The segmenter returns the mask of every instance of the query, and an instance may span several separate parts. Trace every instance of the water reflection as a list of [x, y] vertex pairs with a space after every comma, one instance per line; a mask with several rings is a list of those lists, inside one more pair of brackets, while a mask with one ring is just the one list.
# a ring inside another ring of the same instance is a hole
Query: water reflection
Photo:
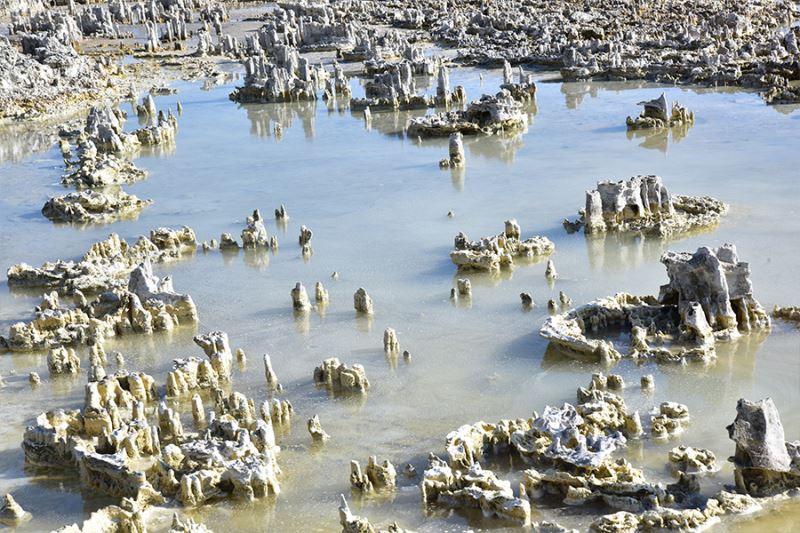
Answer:
[[300, 121], [306, 138], [314, 138], [317, 101], [302, 101], [289, 103], [249, 104], [239, 104], [236, 108], [245, 110], [251, 125], [250, 134], [259, 137], [270, 137], [274, 136], [279, 139], [281, 130], [286, 130], [292, 128], [296, 121]]
[[626, 134], [629, 141], [642, 140], [637, 146], [647, 149], [654, 149], [666, 153], [668, 148], [670, 136], [673, 144], [677, 144], [687, 136], [691, 125], [689, 124], [682, 124], [668, 128], [663, 128], [627, 130]]

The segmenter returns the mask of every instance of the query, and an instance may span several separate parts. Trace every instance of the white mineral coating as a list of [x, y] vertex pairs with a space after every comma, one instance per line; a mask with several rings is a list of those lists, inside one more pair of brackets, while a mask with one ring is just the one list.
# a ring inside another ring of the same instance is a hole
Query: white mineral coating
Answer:
[[463, 507], [480, 509], [485, 516], [498, 516], [525, 526], [530, 524], [531, 510], [529, 500], [515, 497], [509, 482], [498, 478], [492, 471], [482, 469], [479, 463], [472, 464], [464, 473], [456, 472], [439, 458], [432, 456], [429, 460], [429, 467], [425, 470], [421, 487], [424, 503], [436, 503], [453, 508]]
[[[525, 240], [512, 236], [508, 236], [505, 229], [501, 234], [495, 236], [482, 238], [476, 241], [472, 241], [462, 232], [457, 235], [454, 240], [454, 250], [449, 253], [452, 261], [460, 270], [497, 271], [502, 267], [512, 265], [514, 257], [534, 257], [547, 256], [555, 250], [555, 244], [546, 237], [535, 236]], [[507, 221], [512, 224], [510, 228], [512, 234], [516, 233], [519, 228], [515, 220]]]
[[449, 140], [449, 168], [462, 168], [465, 164], [465, 155], [463, 143], [463, 135], [459, 132], [450, 133]]
[[457, 281], [457, 289], [459, 296], [471, 297], [472, 295], [471, 283], [469, 279], [459, 278]]
[[80, 372], [81, 362], [74, 349], [62, 347], [58, 347], [50, 350], [47, 360], [48, 369], [51, 375], [70, 374], [77, 374]]
[[733, 423], [727, 427], [729, 436], [736, 444], [735, 454], [732, 458], [735, 468], [735, 481], [738, 489], [753, 496], [769, 496], [800, 487], [800, 441], [786, 442], [784, 431], [777, 408], [770, 397], [756, 402], [740, 399], [737, 404], [737, 415]]
[[356, 312], [365, 314], [370, 315], [374, 313], [373, 303], [371, 297], [369, 296], [364, 288], [359, 288], [354, 294], [354, 307]]
[[261, 215], [257, 208], [248, 219], [246, 228], [242, 229], [241, 236], [242, 244], [244, 248], [253, 247], [269, 247], [269, 237]]
[[387, 327], [384, 332], [383, 339], [384, 352], [388, 353], [399, 353], [400, 349], [400, 344], [396, 332], [393, 328]]
[[596, 190], [586, 192], [586, 205], [579, 219], [574, 222], [564, 221], [564, 227], [571, 231], [583, 226], [586, 234], [620, 231], [620, 232], [638, 232], [661, 237], [669, 237], [697, 229], [716, 226], [729, 207], [722, 202], [711, 197], [671, 196], [659, 175], [637, 175], [626, 181], [598, 181]]
[[[131, 322], [134, 330], [146, 331], [151, 328], [155, 330], [168, 330], [179, 324], [198, 321], [197, 309], [190, 295], [180, 294], [174, 291], [171, 277], [159, 278], [153, 274], [151, 263], [149, 259], [132, 271], [129, 279], [128, 288], [129, 293], [137, 298], [141, 303], [141, 310], [134, 303]], [[143, 310], [147, 315], [140, 314]]]
[[171, 145], [175, 143], [175, 138], [177, 134], [177, 118], [169, 111], [166, 115], [161, 111], [159, 111], [155, 123], [138, 129], [133, 132], [140, 144], [145, 146], [166, 145]]
[[196, 344], [201, 347], [211, 363], [212, 368], [215, 370], [222, 380], [230, 380], [233, 357], [229, 344], [227, 334], [219, 330], [196, 336], [193, 339]]
[[19, 287], [56, 289], [62, 293], [73, 294], [77, 291], [89, 293], [106, 291], [116, 288], [122, 288], [127, 285], [131, 271], [148, 259], [155, 263], [162, 263], [182, 258], [196, 248], [196, 240], [194, 232], [188, 226], [178, 230], [159, 228], [151, 231], [149, 238], [141, 236], [135, 244], [130, 244], [115, 234], [111, 234], [107, 239], [93, 244], [80, 261], [64, 261], [46, 262], [39, 269], [23, 263], [10, 267], [7, 272], [9, 285]]
[[38, 373], [36, 372], [30, 372], [29, 377], [29, 383], [32, 385], [37, 385], [41, 383], [41, 379]]
[[11, 525], [17, 525], [26, 520], [31, 518], [30, 512], [28, 513], [18, 504], [10, 493], [4, 496], [2, 504], [0, 504], [0, 522], [1, 522]]
[[324, 431], [320, 423], [319, 416], [315, 414], [312, 418], [308, 419], [307, 423], [307, 427], [308, 431], [312, 438], [313, 442], [323, 442], [329, 440], [330, 436]]
[[308, 228], [304, 225], [301, 225], [299, 238], [298, 239], [300, 246], [304, 246], [310, 243], [313, 236], [313, 232]]
[[672, 466], [678, 470], [688, 474], [700, 474], [710, 472], [714, 472], [719, 469], [716, 463], [716, 456], [712, 451], [705, 449], [691, 447], [682, 445], [669, 450], [668, 459]]
[[688, 315], [698, 316], [696, 304], [700, 304], [705, 320], [686, 325], [697, 334], [706, 333], [706, 327], [710, 326], [716, 338], [734, 338], [741, 333], [770, 328], [770, 317], [753, 296], [749, 264], [739, 261], [735, 246], [731, 244], [726, 244], [716, 249], [701, 247], [694, 254], [686, 253], [666, 252], [660, 261], [665, 264], [670, 280], [668, 284], [661, 287], [659, 301], [665, 304], [676, 304], [686, 323]]
[[323, 384], [337, 391], [356, 392], [366, 392], [370, 385], [363, 366], [359, 364], [353, 364], [351, 368], [341, 362], [336, 358], [330, 358], [324, 360], [320, 366], [315, 368], [313, 375], [314, 382], [318, 384]]
[[306, 290], [302, 283], [298, 282], [291, 291], [291, 296], [293, 304], [294, 311], [304, 312], [311, 309], [311, 304]]
[[138, 216], [142, 209], [151, 204], [153, 200], [142, 200], [134, 195], [130, 195], [121, 190], [113, 193], [109, 193], [93, 191], [82, 191], [51, 198], [47, 201], [42, 209], [42, 215], [55, 222], [100, 223], [107, 223], [120, 218], [132, 218]]
[[[716, 358], [715, 340], [736, 338], [742, 333], [770, 328], [770, 318], [753, 296], [749, 265], [738, 260], [734, 246], [729, 244], [716, 249], [702, 247], [693, 254], [687, 253], [666, 252], [662, 257], [669, 277], [669, 283], [661, 287], [659, 297], [637, 297], [623, 293], [589, 303], [548, 319], [539, 332], [569, 356], [612, 361], [623, 357], [610, 340], [586, 338], [585, 332], [590, 331], [596, 336], [609, 328], [623, 326], [631, 329], [631, 357], [653, 357], [662, 362], [696, 361], [706, 363]], [[651, 347], [648, 341], [661, 341], [666, 338], [673, 338], [672, 346]], [[656, 321], [656, 312], [661, 318]]]
[[479, 100], [471, 102], [464, 111], [456, 110], [437, 113], [411, 119], [407, 129], [407, 135], [411, 137], [419, 137], [448, 136], [453, 133], [459, 132], [465, 135], [486, 134], [501, 134], [507, 132], [522, 131], [527, 127], [528, 119], [522, 108], [522, 104], [515, 100], [508, 90], [503, 89], [495, 95], [483, 95]]
[[322, 282], [318, 281], [315, 285], [315, 301], [319, 304], [325, 304], [329, 303], [329, 294], [327, 289], [323, 286]]
[[273, 390], [277, 389], [280, 385], [277, 376], [272, 367], [271, 359], [269, 354], [264, 354], [263, 358], [265, 373], [265, 378], [268, 390]]
[[689, 111], [677, 102], [674, 102], [670, 112], [669, 104], [663, 92], [658, 98], [648, 101], [639, 102], [637, 105], [643, 106], [643, 111], [637, 118], [627, 117], [626, 122], [628, 129], [641, 129], [664, 128], [676, 126], [690, 125], [694, 124], [694, 113]]
[[202, 400], [199, 394], [195, 393], [192, 397], [191, 401], [192, 413], [195, 428], [201, 429], [207, 426], [206, 417], [204, 408]]
[[103, 152], [99, 153], [93, 141], [88, 139], [78, 146], [78, 161], [71, 172], [62, 176], [62, 184], [79, 188], [99, 188], [117, 185], [130, 184], [145, 178], [147, 173], [137, 168], [132, 162], [125, 158], [111, 153]]

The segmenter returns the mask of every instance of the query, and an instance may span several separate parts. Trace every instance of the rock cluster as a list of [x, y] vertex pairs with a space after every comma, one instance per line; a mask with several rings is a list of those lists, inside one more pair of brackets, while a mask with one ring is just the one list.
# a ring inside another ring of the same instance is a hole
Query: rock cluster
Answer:
[[734, 245], [727, 244], [717, 249], [699, 248], [695, 254], [668, 252], [661, 256], [669, 277], [669, 283], [661, 287], [659, 296], [638, 297], [623, 293], [586, 304], [547, 319], [539, 333], [560, 351], [569, 356], [592, 361], [610, 363], [624, 356], [613, 342], [602, 338], [604, 333], [616, 328], [631, 331], [627, 355], [631, 357], [655, 357], [659, 362], [708, 361], [716, 358], [715, 344], [717, 340], [729, 340], [748, 332], [770, 329], [770, 318], [753, 296], [748, 263], [739, 261]]
[[101, 344], [109, 337], [133, 333], [151, 334], [155, 331], [173, 329], [179, 325], [197, 321], [197, 311], [191, 296], [174, 292], [170, 277], [161, 279], [153, 274], [151, 263], [147, 260], [132, 270], [126, 288], [117, 287], [99, 294], [94, 300], [88, 301], [81, 294], [78, 302], [72, 307], [61, 306], [56, 292], [48, 294], [31, 321], [14, 323], [10, 328], [8, 338], [0, 338], [0, 346], [11, 351], [36, 351], [62, 346], [72, 346], [80, 344]]
[[645, 101], [638, 103], [644, 108], [641, 114], [635, 118], [627, 117], [626, 122], [627, 127], [632, 130], [643, 129], [665, 128], [679, 126], [689, 126], [694, 124], [694, 113], [689, 111], [677, 102], [674, 102], [670, 112], [668, 102], [663, 92], [660, 97], [649, 101]]
[[722, 202], [710, 197], [672, 196], [658, 175], [637, 175], [626, 181], [599, 181], [595, 190], [587, 191], [585, 207], [576, 221], [564, 220], [564, 227], [571, 232], [583, 227], [585, 234], [612, 232], [636, 232], [663, 237], [670, 237], [693, 230], [716, 226], [729, 207]]
[[527, 127], [528, 119], [521, 103], [514, 99], [508, 90], [503, 89], [495, 95], [483, 95], [479, 100], [471, 102], [465, 110], [455, 110], [442, 112], [417, 118], [411, 119], [407, 129], [407, 135], [414, 137], [424, 137], [449, 136], [454, 133], [459, 132], [464, 135], [487, 134], [498, 134], [521, 131]]
[[46, 262], [38, 268], [22, 263], [10, 267], [7, 272], [8, 284], [13, 287], [19, 287], [56, 290], [60, 293], [68, 294], [101, 292], [125, 286], [133, 269], [143, 262], [160, 263], [176, 260], [195, 251], [197, 243], [194, 231], [185, 226], [181, 229], [159, 228], [151, 231], [149, 237], [141, 236], [132, 246], [116, 234], [112, 234], [106, 239], [92, 245], [79, 261], [62, 261]]
[[42, 209], [42, 214], [55, 222], [86, 223], [107, 223], [122, 218], [135, 218], [147, 206], [151, 204], [153, 200], [142, 200], [134, 195], [130, 195], [121, 190], [114, 192], [82, 191], [70, 193], [49, 199]]
[[515, 257], [525, 257], [532, 258], [550, 255], [555, 249], [554, 243], [546, 237], [536, 236], [522, 240], [520, 226], [512, 219], [505, 222], [505, 228], [504, 232], [492, 237], [485, 237], [475, 241], [470, 241], [464, 233], [459, 233], [454, 240], [454, 250], [450, 252], [450, 257], [453, 263], [461, 270], [496, 271], [503, 267], [512, 265]]
[[330, 358], [323, 361], [321, 365], [315, 368], [313, 375], [314, 382], [318, 384], [324, 385], [334, 391], [365, 393], [370, 385], [363, 366], [359, 364], [354, 364], [350, 367], [342, 363], [336, 358]]

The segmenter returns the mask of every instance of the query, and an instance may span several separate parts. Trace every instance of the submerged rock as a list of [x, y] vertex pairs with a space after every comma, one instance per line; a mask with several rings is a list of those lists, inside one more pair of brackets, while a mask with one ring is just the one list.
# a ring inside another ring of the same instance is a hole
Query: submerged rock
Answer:
[[716, 457], [714, 453], [707, 449], [695, 448], [681, 445], [670, 450], [668, 457], [671, 464], [680, 471], [690, 474], [697, 474], [717, 471], [719, 468], [716, 463]]
[[387, 459], [380, 465], [375, 456], [370, 456], [366, 468], [363, 472], [358, 461], [354, 460], [351, 461], [350, 483], [352, 488], [364, 493], [368, 493], [378, 490], [393, 490], [396, 486], [396, 479], [397, 475], [395, 467]]
[[26, 512], [15, 500], [11, 494], [5, 494], [2, 503], [0, 506], [0, 522], [13, 526], [17, 525], [31, 518], [30, 513]]

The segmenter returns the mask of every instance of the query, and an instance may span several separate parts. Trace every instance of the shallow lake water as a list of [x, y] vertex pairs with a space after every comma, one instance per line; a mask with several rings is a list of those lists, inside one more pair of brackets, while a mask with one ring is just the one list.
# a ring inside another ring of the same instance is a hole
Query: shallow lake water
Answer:
[[[437, 162], [447, 154], [447, 139], [417, 141], [402, 134], [410, 113], [374, 113], [370, 128], [359, 114], [323, 102], [240, 106], [227, 99], [235, 81], [204, 92], [199, 84], [175, 83], [178, 95], [155, 98], [160, 109], [184, 104], [174, 150], [143, 154], [135, 160], [150, 176], [126, 190], [155, 202], [135, 220], [82, 228], [52, 224], [39, 213], [47, 197], [66, 192], [59, 182], [64, 167], [58, 149], [28, 150], [24, 133], [0, 133], [0, 227], [0, 267], [80, 257], [91, 244], [114, 232], [130, 241], [156, 227], [189, 225], [202, 242], [228, 231], [238, 238], [246, 216], [258, 207], [281, 243], [277, 253], [202, 253], [155, 269], [172, 276], [176, 290], [193, 295], [201, 323], [166, 334], [110, 339], [105, 349], [122, 351], [129, 369], [144, 370], [163, 383], [174, 357], [202, 354], [192, 341], [193, 334], [219, 328], [250, 356], [246, 365], [235, 369], [232, 388], [260, 401], [266, 397], [261, 356], [267, 352], [296, 412], [290, 431], [279, 437], [282, 493], [276, 499], [247, 504], [226, 502], [200, 509], [194, 514], [215, 531], [337, 531], [339, 494], [346, 494], [354, 511], [382, 524], [390, 520], [422, 532], [496, 528], [503, 525], [470, 512], [423, 508], [417, 479], [400, 478], [393, 496], [358, 499], [349, 493], [349, 461], [375, 455], [399, 467], [411, 462], [421, 475], [429, 452], [444, 453], [444, 435], [461, 424], [529, 416], [546, 405], [575, 401], [575, 390], [602, 368], [549, 354], [537, 331], [547, 316], [546, 301], [564, 290], [577, 305], [613, 293], [655, 294], [667, 279], [660, 253], [735, 242], [742, 260], [750, 262], [755, 296], [767, 308], [800, 303], [797, 248], [800, 231], [800, 111], [765, 106], [756, 93], [624, 83], [540, 83], [527, 133], [511, 138], [466, 138], [466, 169], [462, 172], [441, 171]], [[679, 444], [711, 448], [723, 469], [703, 482], [708, 495], [734, 481], [726, 459], [734, 450], [724, 427], [733, 421], [737, 399], [774, 398], [790, 441], [800, 438], [800, 329], [776, 320], [768, 337], [747, 336], [718, 348], [718, 362], [709, 366], [667, 366], [623, 360], [613, 369], [627, 379], [626, 402], [645, 413], [666, 399], [687, 404], [693, 419], [684, 434], [666, 441], [633, 441], [623, 453], [651, 479], [670, 481], [666, 452]], [[81, 406], [85, 378], [48, 379], [45, 354], [1, 354], [0, 420], [0, 494], [10, 492], [35, 517], [18, 531], [42, 531], [79, 521], [109, 501], [81, 491], [76, 476], [26, 470], [20, 445], [25, 426], [46, 409]], [[732, 205], [719, 228], [669, 242], [638, 238], [587, 239], [582, 233], [567, 235], [560, 223], [583, 206], [584, 192], [601, 179], [626, 179], [636, 174], [660, 174], [673, 194], [712, 195]], [[544, 277], [544, 263], [519, 263], [495, 276], [470, 274], [474, 292], [470, 303], [452, 303], [448, 294], [458, 276], [448, 256], [456, 232], [465, 231], [471, 238], [498, 233], [512, 216], [521, 224], [523, 236], [546, 235], [557, 244], [553, 258], [560, 276], [552, 288]], [[695, 112], [697, 123], [687, 131], [655, 136], [628, 136], [624, 117], [638, 113], [636, 102], [656, 97], [663, 91]], [[335, 398], [312, 384], [312, 368], [330, 356], [364, 365], [372, 385], [364, 398]], [[789, 502], [749, 519], [719, 527], [739, 531], [793, 531], [800, 517], [800, 504]], [[30, 316], [39, 297], [9, 288], [4, 278], [0, 285], [0, 330]], [[331, 291], [326, 311], [295, 316], [288, 291], [300, 280], [310, 291], [319, 279]], [[451, 85], [463, 84], [470, 98], [498, 90], [499, 71], [460, 69], [451, 71]], [[533, 517], [585, 529], [591, 509], [554, 509], [533, 504]], [[394, 327], [411, 361], [391, 361], [383, 354], [382, 335], [385, 327]], [[324, 447], [312, 447], [304, 422], [316, 412], [332, 438]], [[363, 285], [375, 301], [373, 319], [356, 318], [351, 297]], [[301, 223], [313, 229], [313, 256], [305, 262], [296, 241]], [[518, 479], [521, 466], [499, 458], [490, 465], [510, 480]], [[640, 375], [655, 374], [655, 392], [644, 396], [638, 388]], [[520, 309], [519, 292], [530, 292], [538, 305], [528, 313]], [[282, 203], [292, 217], [283, 228], [270, 215]], [[43, 376], [43, 385], [31, 390], [26, 376], [35, 369]], [[138, 121], [126, 103], [129, 129]], [[276, 121], [284, 126], [281, 139], [273, 134]], [[354, 94], [364, 93], [355, 79]]]

